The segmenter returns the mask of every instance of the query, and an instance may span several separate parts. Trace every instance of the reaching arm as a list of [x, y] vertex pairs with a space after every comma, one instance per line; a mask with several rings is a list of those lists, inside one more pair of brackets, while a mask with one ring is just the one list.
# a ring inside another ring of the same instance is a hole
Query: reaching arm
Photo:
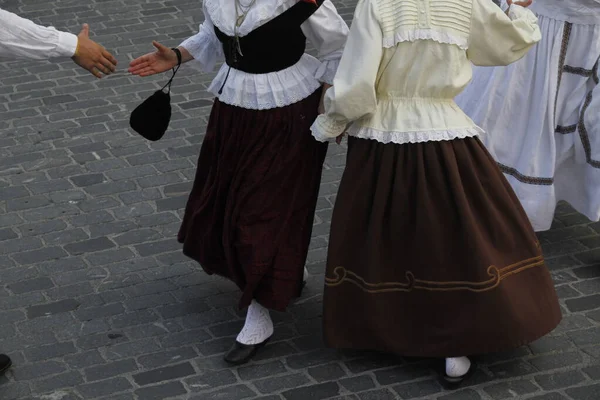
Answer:
[[78, 40], [77, 36], [73, 34], [59, 31], [52, 27], [45, 27], [38, 25], [31, 21], [4, 10], [0, 9], [0, 57], [5, 58], [15, 58], [41, 60], [57, 57], [70, 57], [74, 56], [77, 48]]
[[376, 89], [377, 74], [383, 53], [383, 35], [378, 21], [375, 1], [370, 0], [359, 0], [348, 38], [332, 88], [328, 90], [325, 96], [325, 114], [318, 117], [312, 127], [313, 136], [320, 141], [336, 137], [343, 133], [349, 123], [374, 112], [377, 106]]

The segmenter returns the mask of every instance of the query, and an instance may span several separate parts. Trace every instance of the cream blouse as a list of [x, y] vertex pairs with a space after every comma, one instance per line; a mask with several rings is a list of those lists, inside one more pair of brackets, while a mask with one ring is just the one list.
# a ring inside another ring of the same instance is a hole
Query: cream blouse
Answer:
[[536, 16], [527, 9], [512, 5], [508, 16], [490, 0], [359, 0], [348, 39], [333, 86], [325, 95], [325, 114], [318, 117], [312, 127], [314, 137], [321, 141], [336, 137], [347, 129], [349, 135], [397, 144], [447, 140], [474, 136], [483, 132], [452, 100], [465, 88], [472, 78], [472, 63], [481, 66], [507, 65], [520, 59], [541, 37]]

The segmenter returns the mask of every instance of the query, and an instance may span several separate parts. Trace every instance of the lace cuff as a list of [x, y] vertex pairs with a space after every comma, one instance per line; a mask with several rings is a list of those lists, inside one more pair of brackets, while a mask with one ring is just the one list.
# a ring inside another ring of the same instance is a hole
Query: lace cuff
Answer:
[[347, 123], [343, 121], [334, 120], [324, 115], [320, 115], [315, 121], [311, 127], [312, 135], [317, 141], [324, 142], [330, 139], [336, 138], [340, 135], [345, 131], [347, 127]]
[[321, 63], [315, 74], [315, 78], [322, 83], [327, 83], [325, 84], [333, 85], [333, 81], [337, 71], [340, 61], [338, 58], [337, 60], [323, 61]]
[[222, 61], [223, 57], [223, 50], [221, 44], [213, 31], [207, 27], [207, 23], [205, 21], [200, 27], [199, 33], [183, 41], [180, 46], [186, 49], [191, 54], [194, 59], [189, 64], [200, 69], [204, 72], [212, 72], [219, 61]]

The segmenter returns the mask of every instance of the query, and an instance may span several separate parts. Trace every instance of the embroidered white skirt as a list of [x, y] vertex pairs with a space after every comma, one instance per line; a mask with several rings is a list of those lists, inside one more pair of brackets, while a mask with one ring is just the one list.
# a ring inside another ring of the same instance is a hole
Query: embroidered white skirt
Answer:
[[600, 25], [580, 25], [540, 16], [539, 21], [543, 39], [524, 59], [508, 67], [488, 68], [476, 68], [472, 84], [456, 99], [460, 107], [485, 131], [482, 140], [510, 182], [537, 232], [550, 229], [557, 201], [564, 200], [593, 221], [600, 220], [600, 90], [598, 74], [598, 62], [600, 55]]

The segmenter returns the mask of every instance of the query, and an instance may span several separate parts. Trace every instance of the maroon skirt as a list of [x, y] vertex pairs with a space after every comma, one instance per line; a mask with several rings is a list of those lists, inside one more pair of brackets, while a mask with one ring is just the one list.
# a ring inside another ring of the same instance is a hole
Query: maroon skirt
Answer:
[[310, 127], [316, 117], [321, 93], [320, 89], [305, 100], [282, 108], [260, 111], [231, 106], [216, 100], [211, 113], [206, 135], [201, 148], [194, 184], [186, 208], [178, 239], [183, 245], [183, 253], [199, 262], [207, 273], [220, 275], [233, 281], [243, 292], [239, 304], [241, 308], [249, 305], [252, 299], [271, 309], [283, 311], [301, 291], [304, 267], [310, 241], [323, 164], [327, 150], [327, 144], [318, 142], [311, 136]]
[[551, 277], [544, 263], [539, 243], [526, 215], [506, 180], [479, 140], [475, 138], [460, 140], [399, 145], [383, 144], [373, 140], [350, 138], [347, 164], [333, 213], [324, 298], [324, 317], [326, 342], [336, 348], [371, 349], [418, 357], [442, 357], [465, 356], [507, 350], [529, 343], [554, 329], [561, 319], [561, 312]]

